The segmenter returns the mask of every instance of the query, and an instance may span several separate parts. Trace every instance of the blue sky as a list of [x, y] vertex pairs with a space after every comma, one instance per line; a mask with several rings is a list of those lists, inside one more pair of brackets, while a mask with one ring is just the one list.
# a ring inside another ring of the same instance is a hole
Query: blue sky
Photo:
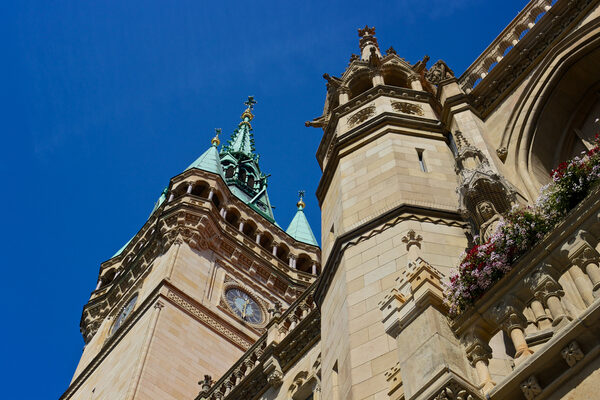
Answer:
[[294, 215], [298, 189], [306, 190], [307, 215], [318, 238], [320, 234], [319, 209], [314, 194], [321, 174], [315, 156], [322, 130], [304, 127], [304, 122], [321, 114], [325, 93], [324, 73], [340, 75], [352, 53], [358, 53], [357, 28], [374, 24], [382, 51], [393, 45], [399, 55], [413, 64], [428, 53], [431, 64], [441, 57], [459, 76], [527, 2], [523, 1], [442, 0], [262, 2], [152, 1], [19, 1], [3, 1], [0, 8], [2, 138], [0, 175], [6, 191], [1, 203], [4, 213], [1, 245], [4, 282], [2, 291], [4, 316], [0, 333], [2, 352], [3, 399], [57, 399], [68, 386], [84, 345], [79, 331], [80, 311], [94, 288], [100, 263], [108, 258], [142, 226], [162, 188], [209, 146], [214, 127], [222, 127], [225, 139], [237, 125], [247, 95], [257, 98], [253, 126], [262, 169], [271, 174], [269, 191], [278, 223], [285, 228]]

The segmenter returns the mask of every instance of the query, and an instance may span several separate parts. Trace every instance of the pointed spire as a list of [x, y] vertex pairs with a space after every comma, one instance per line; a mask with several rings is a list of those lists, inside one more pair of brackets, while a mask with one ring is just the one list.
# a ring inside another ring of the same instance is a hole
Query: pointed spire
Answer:
[[305, 192], [302, 190], [298, 192], [299, 196], [299, 200], [297, 204], [298, 209], [290, 224], [286, 230], [286, 233], [296, 240], [308, 244], [315, 246], [318, 246], [318, 244], [303, 210], [305, 206], [303, 199]]
[[381, 54], [375, 34], [375, 27], [369, 27], [365, 24], [365, 28], [358, 29], [358, 34], [360, 38], [359, 44], [361, 51], [361, 59], [364, 61], [370, 61], [372, 57], [381, 58]]
[[194, 168], [200, 169], [209, 172], [215, 173], [219, 175], [223, 178], [225, 177], [223, 169], [220, 160], [219, 154], [217, 148], [220, 143], [218, 136], [221, 132], [221, 128], [215, 128], [215, 136], [211, 141], [211, 146], [199, 157], [189, 166], [185, 169], [188, 170]]
[[250, 123], [254, 117], [253, 112], [253, 107], [256, 102], [253, 96], [248, 96], [248, 100], [244, 103], [247, 107], [241, 116], [242, 121], [239, 124], [237, 128], [232, 135], [226, 146], [223, 146], [222, 153], [241, 153], [251, 158], [256, 158], [254, 145], [254, 139], [252, 131], [252, 127]]

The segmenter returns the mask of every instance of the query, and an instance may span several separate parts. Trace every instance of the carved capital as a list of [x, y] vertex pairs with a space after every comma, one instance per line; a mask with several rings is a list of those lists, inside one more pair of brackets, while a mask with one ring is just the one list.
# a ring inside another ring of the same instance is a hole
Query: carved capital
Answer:
[[508, 333], [515, 328], [519, 328], [524, 329], [527, 325], [527, 320], [519, 309], [523, 309], [522, 305], [519, 300], [512, 296], [507, 296], [486, 312], [485, 317], [487, 319], [499, 326]]

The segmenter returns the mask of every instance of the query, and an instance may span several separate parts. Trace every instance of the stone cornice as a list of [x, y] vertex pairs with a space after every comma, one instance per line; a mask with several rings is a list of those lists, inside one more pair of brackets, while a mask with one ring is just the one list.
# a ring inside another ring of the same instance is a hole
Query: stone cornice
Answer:
[[470, 229], [468, 223], [464, 222], [460, 214], [457, 212], [412, 205], [402, 204], [360, 225], [336, 238], [323, 269], [323, 273], [319, 278], [315, 292], [315, 300], [319, 306], [321, 305], [342, 258], [347, 249], [384, 231], [396, 225], [401, 222], [410, 220], [424, 222], [436, 223], [445, 225], [458, 227], [466, 230]]
[[[327, 152], [328, 161], [318, 185], [316, 195], [321, 207], [328, 188], [334, 174], [340, 159], [340, 154], [343, 148], [369, 135], [373, 135], [371, 140], [374, 140], [388, 133], [427, 137], [441, 140], [445, 140], [444, 129], [440, 121], [388, 112], [384, 112], [368, 120], [362, 124], [335, 138], [330, 143]], [[386, 128], [374, 134], [375, 130], [386, 127]], [[407, 128], [412, 128], [419, 131], [418, 133]]]
[[327, 125], [324, 129], [324, 133], [318, 148], [316, 157], [322, 169], [323, 167], [325, 158], [330, 146], [330, 142], [334, 139], [336, 128], [340, 119], [345, 116], [357, 110], [369, 102], [383, 96], [399, 99], [415, 101], [430, 104], [434, 110], [439, 110], [439, 105], [433, 95], [428, 92], [412, 90], [413, 89], [384, 85], [378, 85], [357, 96], [346, 103], [335, 108], [331, 113], [331, 117]]

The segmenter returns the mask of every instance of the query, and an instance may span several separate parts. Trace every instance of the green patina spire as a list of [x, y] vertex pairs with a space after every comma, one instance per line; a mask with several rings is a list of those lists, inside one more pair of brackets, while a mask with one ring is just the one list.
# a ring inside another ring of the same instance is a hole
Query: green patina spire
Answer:
[[303, 211], [305, 206], [303, 199], [305, 193], [303, 190], [298, 192], [300, 198], [297, 204], [298, 211], [292, 220], [290, 224], [285, 232], [298, 241], [311, 245], [318, 246], [318, 244], [307, 219]]
[[235, 195], [270, 221], [275, 222], [272, 209], [267, 192], [267, 181], [268, 175], [262, 173], [259, 166], [259, 155], [254, 153], [254, 139], [250, 122], [254, 117], [252, 112], [256, 101], [250, 95], [245, 103], [246, 108], [241, 117], [242, 120], [234, 131], [230, 139], [220, 152], [220, 161], [225, 174], [225, 180], [229, 188]]
[[254, 144], [254, 139], [252, 131], [252, 127], [250, 123], [254, 117], [252, 113], [255, 102], [253, 96], [249, 96], [247, 101], [244, 103], [247, 107], [241, 116], [242, 121], [239, 123], [238, 127], [234, 132], [231, 138], [223, 148], [221, 154], [229, 152], [230, 153], [239, 153], [251, 158], [258, 159], [258, 156], [254, 154], [255, 149]]
[[224, 178], [224, 173], [223, 169], [221, 165], [219, 154], [217, 148], [220, 143], [220, 141], [218, 137], [221, 132], [220, 127], [215, 130], [215, 137], [211, 141], [211, 146], [197, 159], [185, 170], [195, 168], [218, 174]]

